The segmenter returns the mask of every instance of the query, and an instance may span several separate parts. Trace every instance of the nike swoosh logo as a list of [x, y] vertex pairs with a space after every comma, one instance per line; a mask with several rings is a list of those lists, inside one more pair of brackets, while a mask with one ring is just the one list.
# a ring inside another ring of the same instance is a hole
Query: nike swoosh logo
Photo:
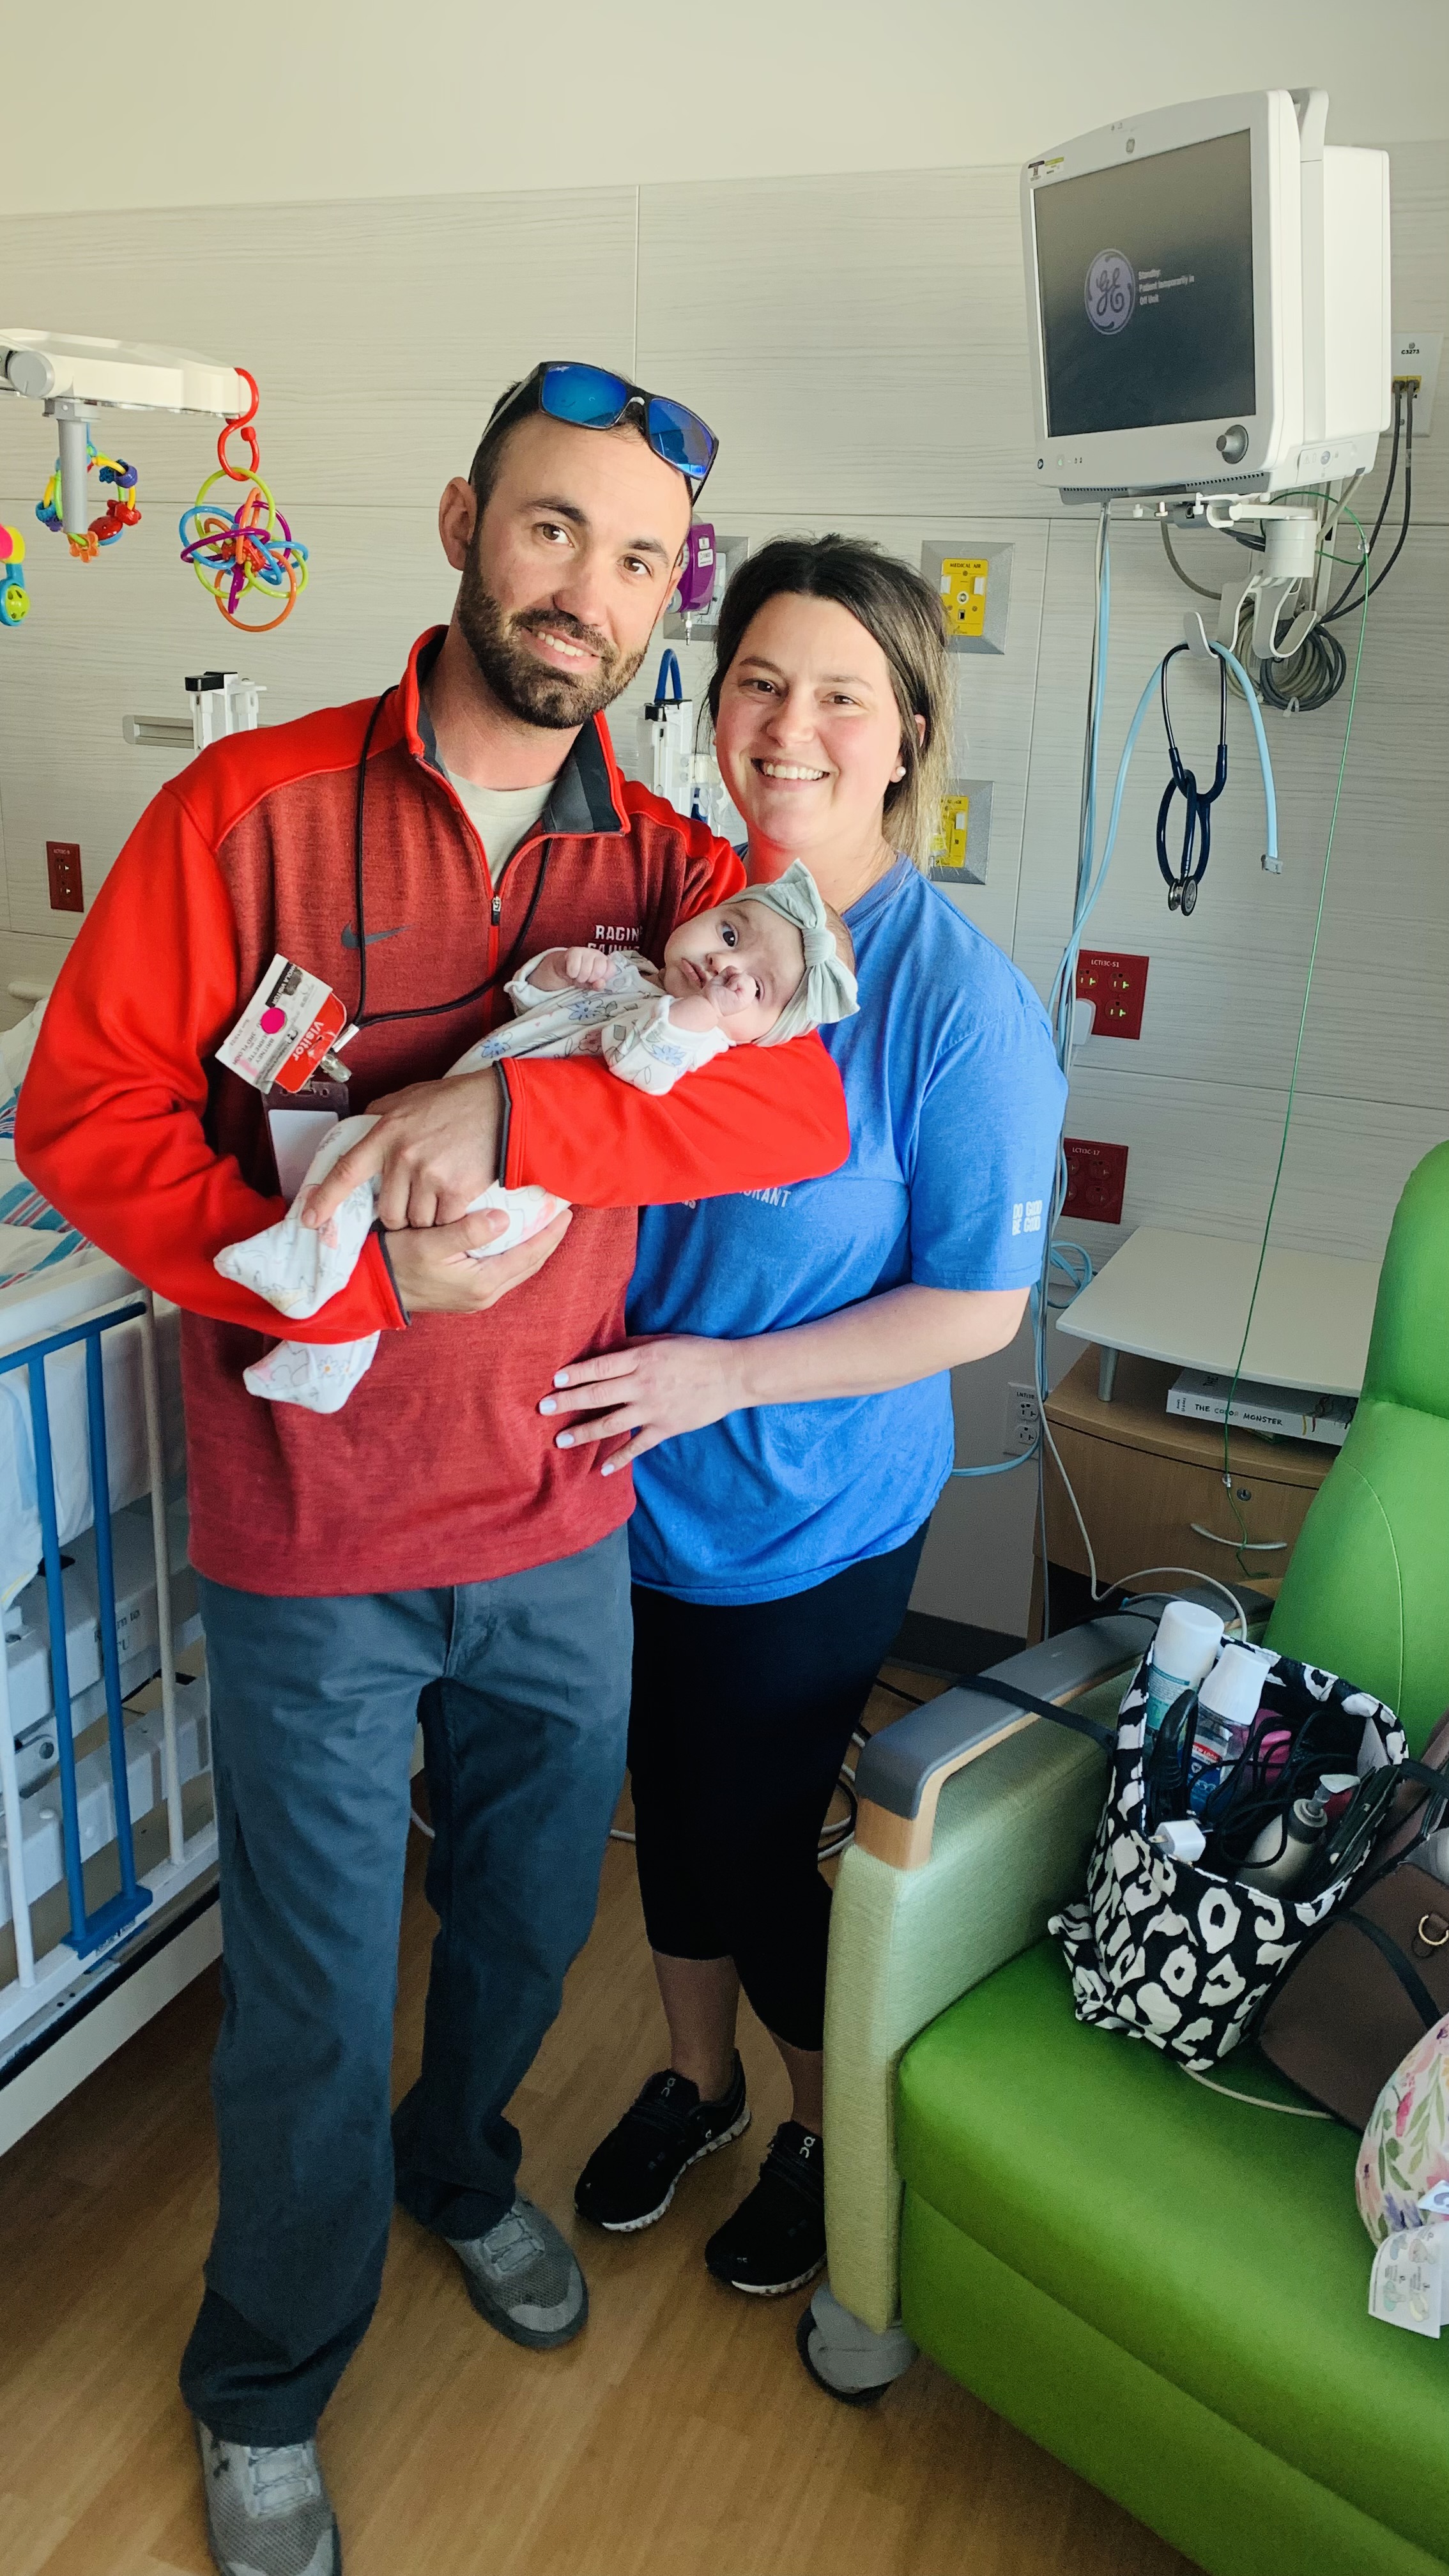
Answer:
[[[366, 945], [373, 945], [400, 935], [410, 925], [400, 925], [394, 928], [366, 933]], [[357, 932], [350, 922], [344, 926], [341, 935], [342, 944], [346, 949], [355, 950], [359, 947]]]

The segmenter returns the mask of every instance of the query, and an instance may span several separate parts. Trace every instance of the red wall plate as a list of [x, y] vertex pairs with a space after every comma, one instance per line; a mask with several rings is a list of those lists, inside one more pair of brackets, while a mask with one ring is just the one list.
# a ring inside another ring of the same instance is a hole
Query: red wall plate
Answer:
[[1115, 1225], [1122, 1224], [1128, 1149], [1123, 1144], [1067, 1138], [1062, 1141], [1068, 1169], [1068, 1185], [1062, 1216]]
[[46, 850], [50, 906], [51, 910], [81, 913], [85, 910], [81, 871], [81, 851], [78, 844], [47, 839]]
[[1092, 1036], [1138, 1041], [1141, 1035], [1149, 959], [1145, 956], [1108, 952], [1082, 951], [1078, 958], [1075, 987], [1076, 997], [1092, 1001], [1096, 1009]]

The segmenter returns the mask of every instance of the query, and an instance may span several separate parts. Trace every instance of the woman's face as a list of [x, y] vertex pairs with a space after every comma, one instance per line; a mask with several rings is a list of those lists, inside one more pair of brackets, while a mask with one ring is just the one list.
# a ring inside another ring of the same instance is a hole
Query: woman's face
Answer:
[[881, 833], [881, 806], [889, 785], [902, 774], [900, 719], [884, 652], [851, 613], [836, 602], [784, 592], [768, 601], [749, 624], [722, 686], [716, 730], [717, 755], [726, 785], [753, 834], [795, 854]]

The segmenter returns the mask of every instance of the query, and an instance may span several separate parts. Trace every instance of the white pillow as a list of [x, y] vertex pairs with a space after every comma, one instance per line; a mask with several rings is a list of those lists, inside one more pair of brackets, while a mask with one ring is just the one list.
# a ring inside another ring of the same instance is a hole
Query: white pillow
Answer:
[[48, 994], [36, 1002], [28, 1013], [10, 1029], [0, 1032], [0, 1061], [3, 1065], [7, 1089], [18, 1091], [29, 1065], [49, 998]]

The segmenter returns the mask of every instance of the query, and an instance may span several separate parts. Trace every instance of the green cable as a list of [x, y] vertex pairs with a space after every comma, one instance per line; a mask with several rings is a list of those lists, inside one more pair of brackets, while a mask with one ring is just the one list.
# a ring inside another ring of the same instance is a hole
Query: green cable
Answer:
[[[1284, 1166], [1326, 898], [1336, 825], [1339, 811], [1366, 632], [1368, 598], [1367, 591], [1361, 604], [1360, 626], [1344, 732], [1327, 837], [1321, 882], [1279, 1151], [1242, 1341], [1229, 1389], [1223, 1427], [1224, 1484], [1241, 1539], [1235, 1552], [1241, 1574], [1250, 1573], [1242, 1560], [1248, 1530], [1234, 1498], [1230, 1454], [1231, 1411], [1242, 1372]], [[1340, 504], [1339, 516], [1348, 516], [1360, 535], [1363, 565], [1369, 555], [1365, 530], [1353, 512]]]

